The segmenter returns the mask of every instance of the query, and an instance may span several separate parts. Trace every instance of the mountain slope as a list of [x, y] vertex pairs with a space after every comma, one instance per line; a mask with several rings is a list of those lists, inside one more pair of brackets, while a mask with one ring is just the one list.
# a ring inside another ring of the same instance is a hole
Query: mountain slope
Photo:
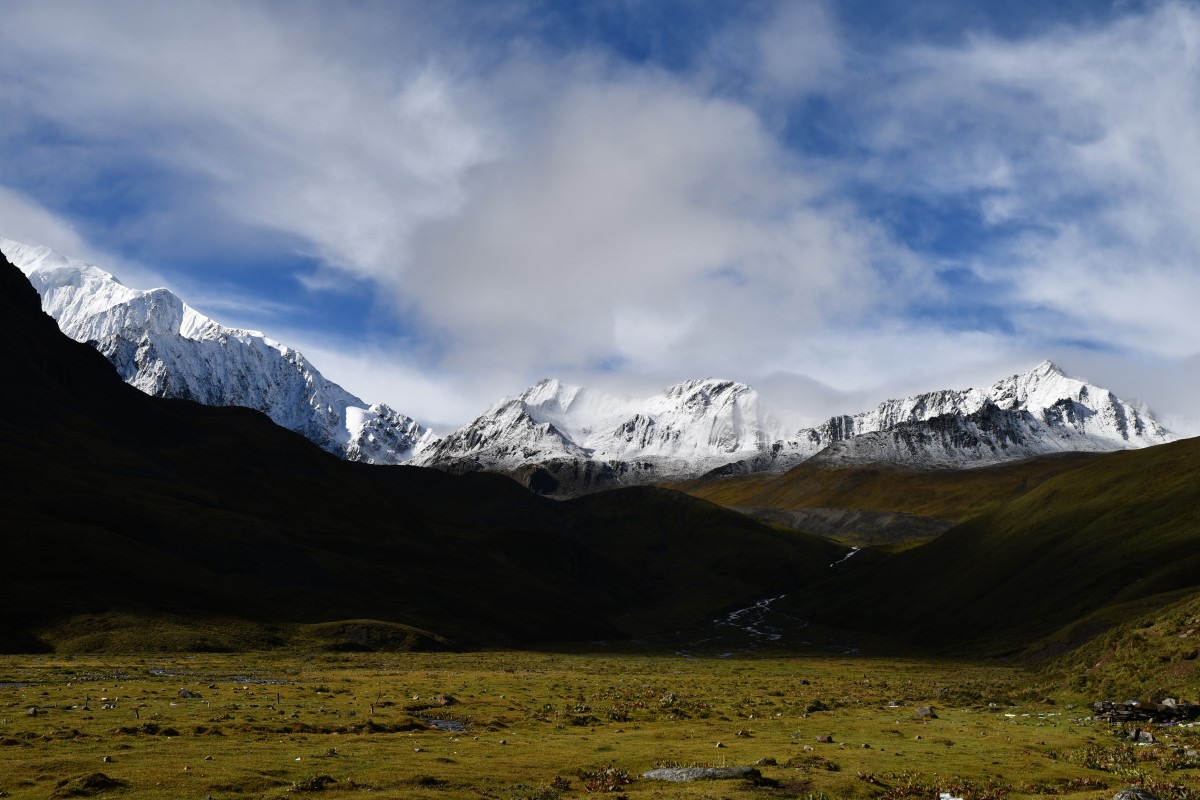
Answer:
[[458, 471], [480, 469], [521, 473], [555, 481], [556, 490], [568, 479], [567, 492], [615, 483], [647, 483], [694, 475], [724, 464], [769, 450], [772, 440], [783, 432], [761, 407], [756, 393], [748, 386], [730, 381], [710, 379], [682, 382], [653, 397], [641, 399], [620, 398], [590, 389], [565, 385], [555, 380], [544, 380], [515, 398], [499, 402], [471, 422], [431, 446], [412, 463]]
[[23, 271], [40, 294], [43, 309], [58, 321], [60, 328], [74, 340], [90, 343], [114, 365], [124, 381], [153, 396], [187, 399], [214, 406], [244, 406], [264, 412], [278, 424], [304, 436], [325, 449], [350, 460], [387, 464], [403, 463], [433, 440], [433, 435], [410, 418], [384, 405], [370, 405], [328, 380], [298, 352], [257, 332], [225, 327], [195, 311], [166, 289], [137, 290], [124, 286], [115, 277], [95, 267], [61, 257], [50, 250], [0, 239], [0, 250]]
[[[818, 586], [805, 608], [826, 619], [874, 630], [902, 631], [906, 637], [934, 647], [971, 645], [1012, 652], [1088, 617], [1097, 625], [1092, 632], [1200, 590], [1200, 439], [1189, 439], [1149, 448], [1103, 455], [1047, 480], [1035, 488], [944, 533], [934, 541], [892, 557], [872, 560], [838, 577], [837, 586]], [[819, 598], [835, 592], [840, 599], [837, 609]]]
[[744, 384], [712, 379], [680, 383], [651, 398], [627, 399], [547, 380], [495, 405], [467, 425], [425, 450], [413, 463], [455, 471], [486, 470], [507, 472], [532, 488], [551, 494], [571, 494], [615, 484], [683, 481], [709, 472], [711, 478], [784, 471], [808, 460], [831, 467], [882, 463], [925, 468], [957, 468], [995, 464], [1057, 453], [1102, 452], [1158, 445], [1174, 438], [1147, 412], [1115, 397], [1111, 392], [1069, 377], [1048, 361], [1027, 373], [1003, 379], [986, 390], [939, 391], [886, 402], [860, 415], [832, 417], [820, 426], [787, 435], [763, 408], [754, 390]]
[[818, 457], [833, 463], [889, 462], [933, 466], [956, 466], [1002, 462], [1058, 452], [1101, 452], [1150, 446], [1170, 441], [1174, 438], [1145, 410], [1117, 398], [1112, 392], [1066, 376], [1058, 367], [1047, 360], [1026, 373], [1001, 380], [987, 390], [939, 391], [882, 403], [876, 409], [850, 417], [834, 418], [806, 435], [825, 446]]
[[[61, 334], [24, 276], [0, 263], [0, 356], [21, 385], [0, 395], [0, 527], [5, 555], [5, 591], [22, 613], [0, 615], [0, 648], [15, 652], [43, 648], [62, 630], [76, 631], [97, 616], [111, 624], [142, 625], [167, 615], [217, 628], [256, 630], [257, 641], [268, 641], [280, 625], [366, 619], [406, 624], [447, 636], [459, 644], [506, 644], [619, 637], [699, 623], [713, 613], [815, 579], [837, 550], [812, 538], [779, 532], [710, 504], [674, 492], [646, 488], [560, 504], [536, 497], [505, 477], [480, 474], [458, 476], [401, 466], [386, 470], [339, 460], [255, 411], [151, 397], [123, 383], [100, 353]], [[688, 553], [665, 571], [658, 559], [665, 553]]]

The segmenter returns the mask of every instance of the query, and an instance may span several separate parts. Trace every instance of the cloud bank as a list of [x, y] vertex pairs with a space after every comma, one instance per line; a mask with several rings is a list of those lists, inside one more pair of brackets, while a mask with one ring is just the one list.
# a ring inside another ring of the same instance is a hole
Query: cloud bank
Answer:
[[[245, 323], [320, 352], [323, 371], [363, 395], [428, 420], [451, 422], [547, 374], [642, 393], [685, 378], [718, 375], [762, 384], [804, 422], [846, 408], [847, 399], [976, 384], [1051, 357], [1093, 380], [1139, 375], [1152, 406], [1179, 415], [1194, 407], [1200, 383], [1190, 368], [1200, 350], [1200, 233], [1200, 10], [1181, 2], [1001, 31], [965, 11], [954, 35], [865, 36], [848, 3], [770, 4], [721, 15], [681, 4], [668, 32], [651, 8], [601, 5], [577, 16], [535, 3], [363, 3], [349, 13], [324, 4], [12, 2], [0, 35], [0, 142], [0, 230], [86, 257], [102, 254], [163, 269], [163, 282], [200, 284], [213, 264], [272, 254], [215, 302]], [[389, 317], [395, 329], [367, 337], [287, 319], [288, 311], [313, 298], [366, 286], [372, 299], [358, 313]]]

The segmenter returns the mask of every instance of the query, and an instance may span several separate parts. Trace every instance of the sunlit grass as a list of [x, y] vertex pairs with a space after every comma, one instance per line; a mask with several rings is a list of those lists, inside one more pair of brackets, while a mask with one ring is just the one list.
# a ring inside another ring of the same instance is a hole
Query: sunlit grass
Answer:
[[[1016, 668], [953, 663], [827, 657], [736, 659], [497, 652], [317, 655], [208, 655], [149, 658], [37, 656], [0, 659], [0, 710], [0, 789], [13, 798], [86, 796], [159, 797], [282, 797], [306, 794], [428, 798], [464, 797], [533, 798], [587, 796], [587, 786], [633, 797], [934, 797], [934, 789], [972, 797], [1020, 797], [1051, 794], [1100, 799], [1135, 781], [1159, 787], [1160, 797], [1195, 798], [1199, 771], [1176, 758], [1171, 745], [1198, 746], [1200, 729], [1163, 729], [1155, 746], [1141, 749], [1118, 742], [1108, 724], [1084, 720], [1090, 713], [1066, 687], [1030, 685], [1031, 675]], [[640, 778], [657, 766], [712, 766], [757, 764], [765, 780], [669, 785]], [[464, 731], [436, 730], [427, 719], [462, 722]], [[915, 711], [921, 705], [933, 705], [937, 719], [922, 719]]]

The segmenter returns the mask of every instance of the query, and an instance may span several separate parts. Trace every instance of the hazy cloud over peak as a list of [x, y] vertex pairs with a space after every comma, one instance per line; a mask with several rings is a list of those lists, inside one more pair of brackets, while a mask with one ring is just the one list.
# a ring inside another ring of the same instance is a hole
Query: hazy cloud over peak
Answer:
[[373, 385], [404, 412], [442, 421], [550, 374], [645, 391], [685, 378], [715, 375], [782, 386], [824, 386], [790, 401], [799, 407], [872, 392], [908, 391], [1050, 357], [1117, 377], [1153, 364], [1154, 403], [1175, 410], [1193, 403], [1199, 386], [1186, 368], [1199, 352], [1200, 257], [1200, 9], [1191, 4], [1006, 4], [1005, 15], [988, 3], [687, 3], [241, 3], [63, 2], [9, 2], [0, 36], [0, 146], [0, 232], [159, 271], [170, 285], [223, 287], [242, 295], [212, 302], [278, 337], [295, 331], [328, 359], [324, 372]]

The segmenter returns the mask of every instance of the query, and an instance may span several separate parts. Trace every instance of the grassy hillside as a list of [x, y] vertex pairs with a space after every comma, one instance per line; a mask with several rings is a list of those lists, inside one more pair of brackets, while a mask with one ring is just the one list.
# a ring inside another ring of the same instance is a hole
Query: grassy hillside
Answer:
[[21, 384], [0, 395], [0, 528], [3, 533], [6, 590], [20, 612], [0, 617], [0, 650], [21, 651], [56, 645], [78, 649], [128, 646], [138, 636], [152, 648], [203, 645], [222, 650], [301, 636], [334, 647], [355, 644], [351, 629], [310, 635], [296, 626], [362, 619], [404, 625], [467, 645], [612, 638], [697, 622], [706, 616], [812, 578], [828, 564], [832, 546], [800, 534], [784, 534], [707, 502], [664, 490], [643, 489], [561, 504], [535, 496], [505, 477], [483, 474], [452, 476], [430, 470], [344, 463], [254, 412], [150, 398], [123, 384], [100, 354], [61, 335], [24, 277], [9, 266], [0, 276], [0, 356]]
[[751, 475], [720, 479], [703, 478], [675, 486], [680, 490], [728, 507], [754, 507], [784, 509], [830, 508], [869, 511], [894, 512], [960, 523], [1021, 496], [1055, 476], [1074, 470], [1096, 457], [1090, 454], [1070, 453], [990, 467], [965, 470], [914, 470], [886, 465], [839, 467], [805, 464], [779, 475]]
[[[1013, 652], [1072, 623], [1092, 618], [1091, 631], [1076, 630], [1075, 644], [1104, 628], [1200, 590], [1200, 438], [1141, 450], [1116, 453], [1095, 458], [946, 533], [933, 542], [890, 558], [866, 562], [809, 598], [810, 606], [831, 619], [876, 630], [892, 630], [931, 646], [945, 648], [973, 643], [990, 651]], [[837, 604], [822, 601], [821, 597], [838, 597]]]

